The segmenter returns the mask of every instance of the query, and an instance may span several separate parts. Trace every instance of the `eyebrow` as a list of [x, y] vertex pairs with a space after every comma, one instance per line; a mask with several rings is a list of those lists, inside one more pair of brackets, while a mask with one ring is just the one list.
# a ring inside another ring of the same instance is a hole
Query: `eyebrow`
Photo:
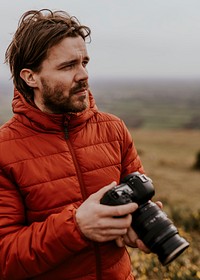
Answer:
[[[61, 63], [58, 65], [57, 66], [58, 69], [63, 68], [61, 67], [69, 66], [69, 65], [78, 63], [80, 60], [81, 59], [74, 59], [72, 60], [66, 61]], [[89, 62], [90, 59], [89, 56], [85, 56], [83, 59], [83, 61], [85, 61]]]

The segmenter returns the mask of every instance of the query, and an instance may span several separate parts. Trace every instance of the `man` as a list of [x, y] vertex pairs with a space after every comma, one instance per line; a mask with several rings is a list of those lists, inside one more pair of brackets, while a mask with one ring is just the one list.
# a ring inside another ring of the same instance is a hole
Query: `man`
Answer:
[[109, 280], [135, 279], [131, 273], [131, 265], [125, 244], [148, 252], [131, 228], [131, 214], [138, 206], [134, 203], [118, 206], [108, 206], [100, 204], [100, 200], [104, 193], [120, 182], [123, 177], [134, 171], [144, 172], [143, 168], [129, 133], [123, 122], [113, 115], [99, 112], [89, 88], [87, 66], [89, 60], [85, 40], [90, 37], [90, 29], [80, 24], [77, 19], [64, 12], [53, 12], [49, 10], [29, 11], [23, 15], [13, 39], [6, 52], [6, 60], [10, 66], [15, 88], [12, 106], [14, 114], [11, 120], [2, 126], [0, 132], [0, 279], [12, 280], [19, 279], [44, 279]]

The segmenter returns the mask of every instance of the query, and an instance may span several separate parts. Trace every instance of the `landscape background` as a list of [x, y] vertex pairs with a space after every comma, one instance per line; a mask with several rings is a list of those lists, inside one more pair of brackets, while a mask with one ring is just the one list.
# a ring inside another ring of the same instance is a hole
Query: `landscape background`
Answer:
[[[127, 126], [132, 128], [143, 129], [184, 129], [188, 130], [193, 129], [200, 129], [200, 79], [150, 79], [108, 79], [92, 79], [90, 83], [90, 87], [94, 96], [99, 109], [105, 111], [115, 114], [124, 120]], [[8, 80], [1, 81], [0, 94], [0, 123], [5, 122], [11, 115], [11, 103], [13, 95], [13, 89], [12, 82]]]
[[200, 148], [200, 57], [199, 53], [200, 45], [200, 0], [125, 0], [103, 0], [99, 1], [87, 0], [56, 0], [24, 0], [16, 1], [9, 0], [0, 2], [0, 31], [1, 35], [0, 56], [0, 126], [12, 116], [11, 103], [13, 92], [12, 84], [10, 80], [8, 67], [4, 65], [4, 55], [7, 48], [17, 27], [18, 21], [22, 14], [28, 10], [48, 8], [54, 10], [64, 10], [77, 17], [84, 24], [89, 26], [92, 31], [92, 39], [91, 44], [87, 44], [88, 51], [91, 58], [88, 68], [90, 76], [90, 85], [99, 109], [115, 114], [124, 120], [131, 133], [147, 174], [152, 178], [156, 189], [155, 201], [160, 199], [163, 203], [164, 209], [179, 229], [180, 233], [190, 242], [190, 246], [180, 257], [167, 267], [162, 267], [158, 262], [156, 256], [143, 254], [135, 249], [129, 249], [133, 266], [133, 271], [138, 280], [193, 280], [200, 279], [200, 190], [200, 169], [194, 168]]
[[200, 169], [195, 167], [200, 149], [200, 80], [196, 79], [148, 79], [122, 79], [97, 81], [91, 84], [99, 109], [115, 114], [124, 120], [132, 135], [148, 176], [152, 177], [156, 192], [154, 201], [161, 200], [164, 206], [164, 210], [173, 221], [178, 228], [181, 235], [189, 241], [190, 247], [180, 256], [174, 261], [166, 267], [162, 266], [155, 255], [146, 255], [133, 249], [129, 249], [133, 265], [133, 271], [138, 280], [189, 280], [200, 279], [200, 237], [199, 233], [200, 229]]
[[[138, 280], [191, 280], [200, 279], [200, 238], [199, 234], [200, 228], [200, 169], [194, 168], [200, 148], [200, 82], [194, 79], [184, 80], [163, 79], [131, 80], [120, 80], [107, 79], [105, 80], [91, 80], [91, 87], [97, 104], [100, 110], [113, 113], [123, 119], [127, 125], [132, 135], [139, 154], [144, 165], [146, 172], [153, 180], [156, 192], [154, 201], [161, 200], [164, 206], [164, 210], [173, 221], [180, 231], [180, 235], [187, 239], [190, 243], [190, 247], [180, 256], [167, 267], [162, 267], [155, 256], [151, 254], [149, 255], [129, 249], [133, 265], [133, 270]], [[12, 116], [11, 107], [11, 102], [13, 93], [12, 84], [8, 82], [4, 84], [2, 81], [0, 91], [0, 123], [2, 124]]]
[[100, 109], [104, 111], [108, 111], [117, 115], [123, 119], [127, 125], [132, 135], [148, 176], [152, 177], [156, 192], [154, 201], [161, 200], [164, 206], [164, 210], [173, 221], [178, 228], [181, 235], [189, 241], [190, 247], [180, 256], [174, 261], [166, 267], [162, 266], [155, 255], [146, 255], [133, 249], [129, 249], [133, 265], [133, 271], [138, 280], [189, 280], [200, 279], [200, 237], [199, 233], [200, 229], [200, 169], [195, 167], [200, 149], [200, 81], [195, 79], [142, 79], [138, 80], [122, 80], [111, 81], [107, 80], [96, 82], [93, 86], [97, 103]]

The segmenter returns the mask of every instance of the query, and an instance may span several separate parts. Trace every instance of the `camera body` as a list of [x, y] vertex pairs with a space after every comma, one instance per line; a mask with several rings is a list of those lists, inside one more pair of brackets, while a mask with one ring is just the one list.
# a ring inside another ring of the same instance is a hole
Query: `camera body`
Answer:
[[138, 172], [134, 172], [125, 177], [120, 185], [116, 186], [104, 194], [100, 202], [102, 204], [113, 206], [126, 204], [133, 202], [137, 203], [139, 206], [137, 210], [132, 213], [132, 227], [138, 236], [151, 251], [157, 255], [162, 265], [167, 265], [183, 252], [190, 244], [183, 238], [179, 236], [177, 228], [173, 225], [172, 221], [168, 219], [167, 215], [154, 203], [151, 200], [155, 193], [154, 187], [150, 178], [145, 175]]
[[120, 205], [135, 202], [139, 205], [143, 204], [147, 202], [153, 197], [155, 193], [153, 185], [151, 179], [145, 175], [138, 172], [135, 172], [128, 175], [123, 179], [122, 184], [116, 186], [110, 190], [105, 194], [101, 200], [102, 205], [103, 204], [110, 205]]

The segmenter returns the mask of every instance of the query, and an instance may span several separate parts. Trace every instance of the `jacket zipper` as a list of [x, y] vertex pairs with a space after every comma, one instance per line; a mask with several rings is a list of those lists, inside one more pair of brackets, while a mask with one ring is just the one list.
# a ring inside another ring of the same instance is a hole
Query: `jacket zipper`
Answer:
[[101, 266], [102, 268], [101, 262], [101, 258], [100, 254], [99, 245], [97, 242], [93, 242], [94, 246], [94, 249], [96, 261], [96, 280], [100, 280], [102, 279], [102, 275]]
[[85, 190], [83, 181], [81, 172], [79, 166], [78, 162], [77, 161], [76, 156], [74, 152], [74, 150], [72, 146], [71, 142], [69, 138], [69, 133], [67, 127], [65, 126], [64, 128], [65, 138], [68, 145], [69, 150], [72, 156], [72, 157], [75, 167], [78, 179], [80, 185], [81, 193], [84, 201], [87, 198]]
[[[80, 186], [81, 192], [84, 201], [85, 200], [87, 199], [81, 172], [77, 161], [75, 153], [70, 140], [69, 137], [69, 132], [67, 127], [65, 124], [64, 128], [64, 132], [66, 141], [68, 145], [69, 150], [72, 156], [72, 157], [75, 167]], [[97, 242], [93, 242], [93, 246], [96, 260], [96, 280], [100, 280], [102, 279], [101, 266], [101, 259], [100, 255], [99, 246]]]

